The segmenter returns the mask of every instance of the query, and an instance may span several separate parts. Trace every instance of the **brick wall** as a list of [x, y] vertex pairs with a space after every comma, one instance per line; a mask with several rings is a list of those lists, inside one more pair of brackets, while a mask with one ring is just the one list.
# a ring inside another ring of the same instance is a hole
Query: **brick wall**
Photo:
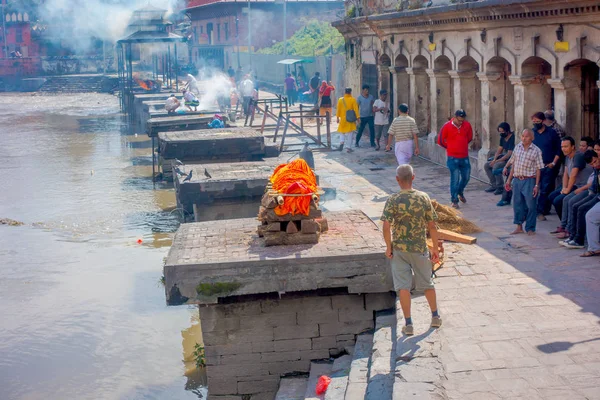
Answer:
[[308, 373], [311, 360], [325, 359], [342, 353], [345, 347], [354, 344], [356, 334], [374, 328], [374, 311], [394, 307], [394, 293], [375, 293], [377, 294], [318, 296], [314, 295], [274, 300], [259, 300], [223, 305], [200, 306], [199, 310], [206, 356], [209, 399], [228, 400], [241, 399], [243, 395], [251, 395], [252, 400], [272, 399], [278, 388], [280, 376], [293, 373]]

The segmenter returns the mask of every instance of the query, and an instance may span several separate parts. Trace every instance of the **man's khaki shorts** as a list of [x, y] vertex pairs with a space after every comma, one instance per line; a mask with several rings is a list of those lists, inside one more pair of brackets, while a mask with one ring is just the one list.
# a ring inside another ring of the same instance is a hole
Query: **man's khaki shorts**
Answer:
[[414, 272], [415, 286], [415, 290], [433, 289], [432, 270], [433, 266], [429, 258], [429, 253], [407, 253], [394, 249], [391, 263], [394, 286], [395, 290], [411, 290], [412, 286], [413, 274]]

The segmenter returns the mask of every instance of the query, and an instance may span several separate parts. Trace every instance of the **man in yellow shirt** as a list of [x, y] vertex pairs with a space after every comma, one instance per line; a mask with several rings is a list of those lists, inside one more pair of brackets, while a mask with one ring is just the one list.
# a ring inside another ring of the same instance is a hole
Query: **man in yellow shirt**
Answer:
[[[357, 123], [360, 123], [358, 104], [352, 96], [352, 88], [345, 88], [344, 96], [338, 100], [336, 113], [337, 121], [339, 125], [337, 131], [340, 135], [340, 142], [339, 151], [343, 150], [347, 138], [348, 142], [347, 152], [349, 153], [353, 151], [351, 148], [354, 140], [354, 133], [356, 130]], [[353, 113], [347, 111], [354, 111], [354, 121], [346, 119]]]

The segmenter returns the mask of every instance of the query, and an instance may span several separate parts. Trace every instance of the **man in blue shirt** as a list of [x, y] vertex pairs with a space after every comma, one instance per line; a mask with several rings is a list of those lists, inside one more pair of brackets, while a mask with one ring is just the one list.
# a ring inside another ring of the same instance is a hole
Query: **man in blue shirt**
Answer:
[[357, 122], [359, 122], [359, 126], [356, 138], [356, 147], [359, 147], [359, 143], [366, 124], [369, 128], [371, 147], [376, 147], [375, 140], [373, 107], [375, 100], [373, 96], [369, 94], [370, 87], [366, 84], [362, 86], [362, 92], [360, 96], [358, 96], [357, 100], [359, 108], [359, 118]]
[[538, 220], [546, 220], [545, 215], [549, 215], [552, 202], [548, 201], [548, 196], [554, 191], [556, 179], [559, 171], [560, 166], [559, 162], [561, 150], [561, 142], [560, 138], [553, 128], [544, 125], [545, 116], [543, 112], [537, 112], [531, 116], [533, 125], [534, 139], [533, 143], [542, 150], [542, 156], [545, 167], [541, 171], [538, 203], [537, 208]]

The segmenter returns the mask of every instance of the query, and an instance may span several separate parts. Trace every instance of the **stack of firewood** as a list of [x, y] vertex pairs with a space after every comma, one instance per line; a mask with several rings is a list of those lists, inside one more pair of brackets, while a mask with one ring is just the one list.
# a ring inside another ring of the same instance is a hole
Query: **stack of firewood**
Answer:
[[265, 246], [287, 245], [310, 244], [314, 244], [318, 243], [320, 234], [328, 230], [327, 220], [322, 216], [322, 212], [318, 206], [318, 195], [310, 195], [312, 199], [310, 207], [309, 215], [297, 214], [293, 215], [290, 213], [283, 215], [277, 215], [275, 209], [278, 205], [283, 204], [285, 194], [275, 193], [268, 188], [262, 199], [258, 215], [258, 219], [261, 223], [257, 229], [259, 237], [265, 238]]

